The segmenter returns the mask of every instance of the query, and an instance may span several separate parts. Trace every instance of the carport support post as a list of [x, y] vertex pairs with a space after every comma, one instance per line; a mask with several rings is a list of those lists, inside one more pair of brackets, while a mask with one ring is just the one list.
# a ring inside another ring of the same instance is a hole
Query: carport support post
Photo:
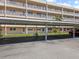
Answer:
[[25, 34], [28, 34], [28, 28], [26, 24], [25, 27]]
[[73, 27], [73, 38], [75, 38], [75, 27]]
[[45, 29], [45, 40], [47, 41], [48, 32], [48, 28], [46, 24]]
[[4, 35], [7, 35], [7, 29], [5, 24], [4, 27]]

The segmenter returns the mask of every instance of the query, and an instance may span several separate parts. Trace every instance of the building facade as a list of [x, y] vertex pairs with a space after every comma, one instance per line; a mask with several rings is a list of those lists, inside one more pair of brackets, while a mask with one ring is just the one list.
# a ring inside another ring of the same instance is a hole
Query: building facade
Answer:
[[[61, 21], [68, 22], [76, 22], [74, 23], [79, 22], [79, 9], [78, 9], [71, 7], [61, 5], [52, 3], [48, 3], [38, 0], [0, 0], [0, 17], [8, 18], [12, 18], [25, 19], [29, 19], [33, 20], [31, 19], [38, 20], [42, 20], [46, 21], [44, 20], [53, 21], [58, 21], [63, 22]], [[20, 33], [20, 34], [25, 33], [30, 33], [35, 31], [36, 26], [33, 26], [29, 25], [31, 26], [27, 25], [15, 25], [17, 24], [13, 25], [9, 25], [5, 24], [7, 25], [1, 25], [3, 33], [5, 32], [5, 34]], [[70, 26], [71, 27], [63, 26], [59, 26], [61, 27], [57, 27], [59, 28], [63, 31], [67, 31], [67, 28], [68, 30], [74, 28]], [[38, 31], [39, 31], [43, 32], [44, 26], [38, 26]]]

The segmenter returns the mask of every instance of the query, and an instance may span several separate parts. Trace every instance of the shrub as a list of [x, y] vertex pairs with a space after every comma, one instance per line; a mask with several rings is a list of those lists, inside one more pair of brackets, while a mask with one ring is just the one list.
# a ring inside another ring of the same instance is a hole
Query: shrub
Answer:
[[38, 36], [38, 33], [36, 31], [35, 36]]

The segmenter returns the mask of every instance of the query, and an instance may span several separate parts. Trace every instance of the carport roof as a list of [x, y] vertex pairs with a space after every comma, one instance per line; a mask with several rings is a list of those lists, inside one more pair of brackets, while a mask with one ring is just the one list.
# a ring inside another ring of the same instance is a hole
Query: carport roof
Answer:
[[23, 25], [42, 25], [55, 26], [70, 26], [77, 25], [78, 27], [79, 23], [77, 22], [73, 22], [61, 21], [54, 21], [44, 20], [40, 20], [28, 19], [23, 19], [15, 18], [11, 18], [1, 17], [0, 20], [0, 24], [10, 24]]

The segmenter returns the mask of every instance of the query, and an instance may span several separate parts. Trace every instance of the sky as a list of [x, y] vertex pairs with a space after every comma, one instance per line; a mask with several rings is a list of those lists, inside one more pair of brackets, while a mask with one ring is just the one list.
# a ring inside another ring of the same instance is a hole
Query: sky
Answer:
[[48, 0], [46, 1], [56, 3], [60, 4], [73, 7], [78, 8], [79, 8], [79, 0]]

